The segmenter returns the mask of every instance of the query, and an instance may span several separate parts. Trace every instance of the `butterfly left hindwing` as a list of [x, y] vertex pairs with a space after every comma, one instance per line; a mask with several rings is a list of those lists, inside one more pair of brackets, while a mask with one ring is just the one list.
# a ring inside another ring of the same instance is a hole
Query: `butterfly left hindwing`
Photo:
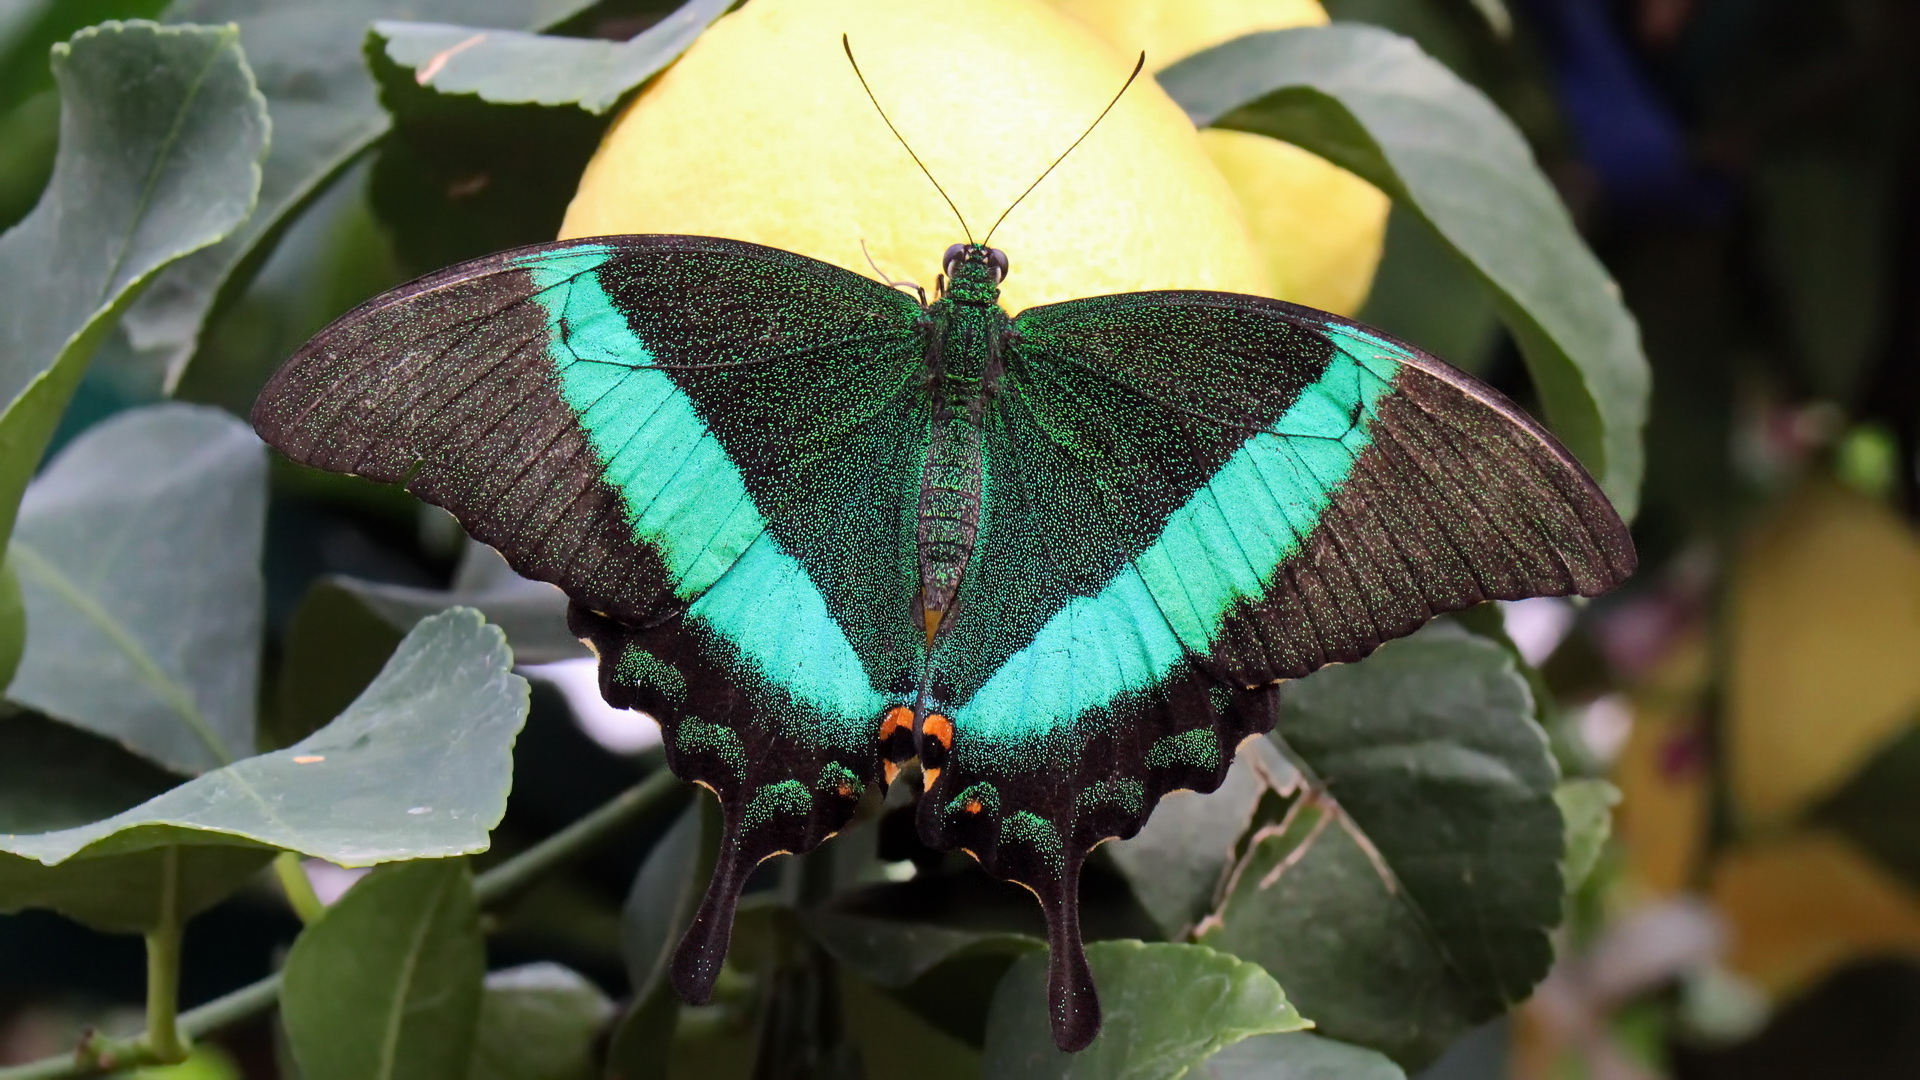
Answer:
[[752, 865], [778, 850], [807, 850], [842, 826], [879, 767], [874, 735], [883, 711], [915, 683], [925, 654], [906, 613], [915, 582], [913, 509], [926, 445], [921, 307], [904, 294], [824, 263], [761, 246], [702, 237], [632, 236], [535, 246], [457, 266], [380, 297], [334, 322], [282, 368], [258, 399], [252, 419], [263, 439], [301, 463], [396, 483], [452, 512], [476, 538], [499, 548], [520, 573], [561, 586], [573, 600], [572, 625], [600, 653], [603, 691], [612, 703], [645, 708], [661, 720], [676, 773], [714, 789], [726, 807], [726, 851], [675, 978], [685, 991], [703, 997], [724, 953], [733, 900]]

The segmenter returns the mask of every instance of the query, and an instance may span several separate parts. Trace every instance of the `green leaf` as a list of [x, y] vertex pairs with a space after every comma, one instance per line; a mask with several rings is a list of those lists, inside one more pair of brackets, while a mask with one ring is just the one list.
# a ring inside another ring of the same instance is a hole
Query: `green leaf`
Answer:
[[1884, 346], [1892, 306], [1887, 267], [1892, 264], [1900, 202], [1893, 197], [1899, 186], [1891, 157], [1880, 150], [1863, 150], [1842, 142], [1847, 150], [1773, 151], [1754, 168], [1753, 200], [1765, 268], [1780, 300], [1779, 313], [1794, 337], [1792, 355], [1808, 388], [1837, 404], [1852, 405]]
[[615, 1026], [608, 1048], [608, 1075], [616, 1080], [664, 1080], [668, 1075], [669, 1053], [681, 1015], [681, 1002], [669, 983], [667, 974], [671, 956], [692, 917], [718, 856], [721, 822], [718, 802], [703, 797], [695, 799], [647, 854], [627, 896], [621, 914], [621, 949], [632, 991], [632, 1003]]
[[262, 742], [277, 749], [298, 743], [339, 715], [376, 678], [415, 621], [398, 628], [367, 609], [359, 599], [329, 578], [316, 582], [298, 606], [283, 636], [274, 710], [263, 725]]
[[577, 972], [554, 963], [535, 963], [486, 975], [472, 1062], [464, 1080], [598, 1080], [592, 1044], [614, 1009], [606, 995]]
[[1278, 982], [1259, 966], [1204, 946], [1128, 941], [1102, 941], [1089, 944], [1086, 952], [1099, 988], [1103, 1017], [1102, 1031], [1089, 1048], [1077, 1054], [1064, 1054], [1054, 1046], [1048, 1024], [1046, 956], [1036, 953], [1023, 958], [1009, 971], [992, 999], [982, 1074], [1000, 1080], [1044, 1080], [1086, 1077], [1102, 1080], [1175, 1080], [1224, 1047], [1251, 1036], [1301, 1030], [1309, 1025], [1287, 1000]]
[[1253, 1036], [1226, 1048], [1204, 1062], [1190, 1074], [1195, 1080], [1406, 1080], [1406, 1074], [1388, 1058], [1374, 1051], [1304, 1032]]
[[131, 380], [171, 390], [197, 348], [203, 324], [224, 292], [252, 272], [287, 220], [388, 130], [389, 120], [379, 104], [373, 83], [359, 59], [359, 48], [374, 19], [399, 15], [425, 19], [452, 19], [477, 25], [528, 28], [550, 25], [588, 6], [589, 0], [277, 0], [179, 0], [168, 9], [169, 22], [235, 23], [256, 66], [273, 76], [262, 84], [273, 121], [272, 148], [265, 161], [257, 211], [225, 241], [170, 269], [158, 286], [127, 312], [112, 348], [114, 365]]
[[1572, 779], [1561, 782], [1554, 790], [1554, 797], [1563, 817], [1565, 833], [1563, 875], [1566, 891], [1571, 893], [1577, 890], [1593, 870], [1611, 833], [1612, 825], [1612, 808], [1620, 802], [1622, 794], [1613, 784], [1601, 779]]
[[520, 663], [536, 664], [591, 655], [566, 626], [566, 595], [553, 585], [519, 577], [494, 548], [472, 541], [467, 545], [449, 590], [428, 589], [342, 577], [330, 578], [330, 585], [350, 595], [398, 631], [404, 632], [424, 617], [457, 606], [475, 607], [506, 632]]
[[1511, 37], [1514, 29], [1512, 16], [1504, 0], [1470, 0], [1471, 4], [1487, 23], [1489, 29], [1499, 38], [1506, 39]]
[[264, 585], [260, 568], [266, 513], [266, 454], [247, 424], [217, 409], [171, 404], [124, 412], [86, 431], [57, 456], [25, 494], [8, 561], [18, 575], [31, 632], [9, 697], [39, 711], [111, 738], [171, 769], [195, 774], [253, 752]]
[[0, 238], [0, 403], [0, 541], [12, 535], [16, 507], [98, 342], [135, 293], [167, 264], [220, 240], [247, 218], [258, 191], [268, 126], [264, 107], [233, 28], [161, 27], [145, 23], [110, 23], [82, 31], [54, 51], [53, 70], [62, 95], [61, 135], [54, 175], [34, 212]]
[[1405, 38], [1370, 26], [1335, 25], [1248, 35], [1175, 63], [1157, 78], [1197, 123], [1264, 134], [1298, 145], [1366, 178], [1431, 227], [1483, 280], [1520, 345], [1547, 416], [1563, 441], [1592, 470], [1623, 516], [1633, 516], [1643, 465], [1640, 440], [1647, 413], [1650, 379], [1636, 324], [1620, 300], [1619, 289], [1586, 246], [1514, 125], [1483, 96]]
[[[191, 915], [219, 901], [256, 874], [271, 856], [263, 851], [224, 847], [161, 848], [118, 858], [79, 861], [51, 868], [29, 859], [0, 852], [0, 912], [49, 907], [105, 932], [143, 933], [161, 924], [162, 887], [169, 878], [177, 885], [182, 915]], [[154, 797], [176, 783], [178, 778], [108, 740], [36, 714], [16, 711], [0, 717], [0, 846], [17, 834], [63, 829], [105, 818]]]
[[110, 20], [156, 17], [166, 5], [166, 0], [15, 0], [0, 7], [0, 112], [10, 111], [29, 98], [54, 85], [48, 58], [50, 49], [83, 28]]
[[1404, 207], [1395, 207], [1390, 214], [1379, 267], [1358, 319], [1443, 357], [1455, 366], [1474, 374], [1485, 374], [1502, 342], [1500, 319], [1485, 288], [1469, 268], [1435, 233]]
[[927, 923], [898, 920], [824, 908], [800, 914], [804, 929], [837, 961], [879, 987], [896, 988], [905, 987], [940, 965], [963, 956], [1022, 955], [1042, 949], [1044, 942], [1033, 936], [1010, 931], [959, 929]]
[[1264, 825], [1237, 866], [1223, 907], [1205, 920], [1198, 940], [1261, 963], [1288, 987], [1290, 997], [1330, 1036], [1376, 1049], [1409, 1067], [1430, 1060], [1467, 1029], [1526, 997], [1553, 960], [1548, 931], [1562, 915], [1563, 824], [1553, 794], [1559, 777], [1542, 731], [1532, 719], [1532, 698], [1510, 655], [1497, 644], [1442, 623], [1382, 648], [1363, 663], [1326, 669], [1284, 688], [1276, 735], [1307, 781], [1280, 820]]
[[0, 3], [0, 146], [7, 150], [0, 158], [0, 230], [13, 224], [29, 211], [42, 192], [52, 170], [58, 139], [60, 107], [48, 58], [53, 47], [84, 27], [110, 20], [155, 17], [165, 6], [165, 0], [6, 0]]
[[[270, 852], [248, 848], [175, 846], [153, 848], [120, 857], [78, 860], [54, 868], [0, 851], [0, 912], [40, 909], [54, 910], [101, 932], [143, 935], [177, 918], [188, 917], [215, 905], [254, 878], [273, 859]], [[173, 905], [162, 904], [168, 889], [178, 890]], [[9, 838], [0, 835], [0, 848]]]
[[[677, 994], [669, 986], [661, 985], [634, 999], [616, 1022], [608, 1040], [606, 1068], [606, 1080], [665, 1080], [670, 1074], [671, 1058], [682, 1010]], [[725, 1006], [708, 1006], [708, 1010], [724, 1010]]]
[[427, 619], [406, 638], [381, 674], [352, 707], [331, 724], [292, 748], [243, 760], [195, 779], [122, 813], [81, 827], [40, 834], [0, 838], [0, 849], [52, 865], [179, 844], [218, 844], [291, 850], [346, 866], [485, 851], [489, 832], [501, 817], [511, 783], [512, 745], [526, 714], [530, 692], [525, 680], [511, 673], [512, 658], [499, 631], [467, 609]]
[[1298, 782], [1298, 773], [1267, 739], [1250, 739], [1242, 743], [1221, 787], [1206, 795], [1178, 791], [1162, 801], [1140, 833], [1131, 839], [1104, 845], [1104, 850], [1127, 878], [1135, 896], [1169, 939], [1180, 940], [1214, 907], [1237, 845], [1250, 827], [1254, 812], [1265, 793], [1291, 794]]
[[474, 1054], [476, 1029], [482, 1006], [485, 951], [469, 871], [462, 860], [428, 860], [385, 867], [358, 883], [298, 938], [287, 958], [280, 1001], [281, 1013], [303, 1080], [464, 1080]]
[[42, 194], [53, 170], [58, 141], [60, 105], [58, 92], [49, 89], [31, 97], [13, 109], [0, 113], [0, 146], [7, 146], [8, 153], [0, 158], [0, 231], [10, 227], [25, 217]]
[[416, 82], [444, 94], [475, 94], [485, 101], [504, 104], [575, 105], [594, 114], [605, 113], [626, 94], [677, 58], [713, 22], [730, 8], [735, 0], [690, 0], [647, 29], [625, 42], [549, 36], [437, 24], [384, 21], [373, 24], [388, 60], [415, 73]]
[[861, 1056], [862, 1080], [980, 1080], [983, 1075], [979, 1049], [934, 1026], [900, 1002], [842, 969], [837, 980], [842, 1020], [848, 1040]]
[[366, 41], [366, 60], [379, 85], [381, 103], [393, 119], [391, 132], [381, 143], [369, 187], [370, 204], [386, 230], [401, 265], [413, 275], [508, 248], [549, 241], [557, 234], [580, 177], [611, 120], [580, 109], [490, 103], [470, 94], [444, 95], [418, 83], [416, 72], [390, 60], [378, 35]]
[[110, 740], [28, 711], [9, 710], [0, 715], [0, 835], [45, 832], [87, 824], [143, 803], [178, 783], [179, 778]]

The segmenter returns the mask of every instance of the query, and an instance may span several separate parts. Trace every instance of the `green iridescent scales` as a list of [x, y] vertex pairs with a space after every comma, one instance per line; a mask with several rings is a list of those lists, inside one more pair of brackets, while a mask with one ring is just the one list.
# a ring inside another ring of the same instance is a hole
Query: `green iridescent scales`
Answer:
[[675, 984], [693, 1001], [711, 991], [746, 874], [771, 853], [808, 850], [850, 822], [863, 796], [916, 756], [927, 785], [918, 809], [922, 838], [1033, 888], [1049, 921], [1055, 1039], [1071, 1049], [1094, 1037], [1100, 1013], [1078, 937], [1080, 863], [1100, 840], [1135, 833], [1167, 791], [1217, 787], [1238, 741], [1273, 726], [1275, 681], [1355, 658], [1439, 613], [1493, 598], [1605, 591], [1633, 569], [1632, 545], [1599, 491], [1549, 435], [1493, 391], [1415, 349], [1336, 317], [1260, 298], [1201, 292], [1121, 294], [1002, 314], [992, 251], [957, 245], [946, 295], [927, 307], [900, 291], [796, 254], [715, 238], [650, 235], [544, 245], [451, 268], [370, 302], [323, 331], [275, 376], [253, 413], [261, 436], [299, 462], [398, 483], [449, 510], [526, 575], [558, 584], [572, 598], [571, 625], [600, 654], [603, 695], [661, 720], [673, 770], [714, 790], [724, 809], [723, 858], [674, 964]]

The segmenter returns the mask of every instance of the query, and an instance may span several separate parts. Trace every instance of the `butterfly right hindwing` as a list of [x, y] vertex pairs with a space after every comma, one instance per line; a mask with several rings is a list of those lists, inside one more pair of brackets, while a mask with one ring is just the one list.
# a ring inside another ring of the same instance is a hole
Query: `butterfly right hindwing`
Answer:
[[1041, 897], [1054, 939], [1054, 1012], [1062, 1030], [1082, 1033], [1095, 1007], [1081, 967], [1073, 908], [1080, 860], [1103, 838], [1132, 836], [1168, 790], [1216, 788], [1240, 739], [1274, 724], [1272, 684], [1334, 662], [1356, 660], [1433, 617], [1489, 599], [1605, 592], [1633, 571], [1634, 552], [1624, 527], [1594, 483], [1549, 435], [1492, 389], [1413, 348], [1328, 314], [1243, 295], [1169, 292], [1113, 295], [1038, 308], [1019, 315], [989, 430], [981, 541], [953, 629], [934, 653], [932, 686], [952, 733], [918, 815], [924, 837], [936, 846], [968, 848], [993, 872], [1029, 884]]

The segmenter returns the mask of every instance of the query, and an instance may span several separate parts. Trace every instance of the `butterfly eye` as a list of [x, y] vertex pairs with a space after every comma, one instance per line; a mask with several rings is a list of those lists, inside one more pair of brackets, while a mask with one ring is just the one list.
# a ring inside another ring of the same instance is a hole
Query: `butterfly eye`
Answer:
[[1009, 262], [1005, 253], [999, 249], [988, 249], [989, 263], [994, 273], [994, 280], [997, 284], [1007, 276], [1009, 269]]
[[949, 246], [943, 256], [943, 268], [949, 277], [953, 276], [955, 263], [964, 255], [966, 248], [964, 244], [956, 243]]

